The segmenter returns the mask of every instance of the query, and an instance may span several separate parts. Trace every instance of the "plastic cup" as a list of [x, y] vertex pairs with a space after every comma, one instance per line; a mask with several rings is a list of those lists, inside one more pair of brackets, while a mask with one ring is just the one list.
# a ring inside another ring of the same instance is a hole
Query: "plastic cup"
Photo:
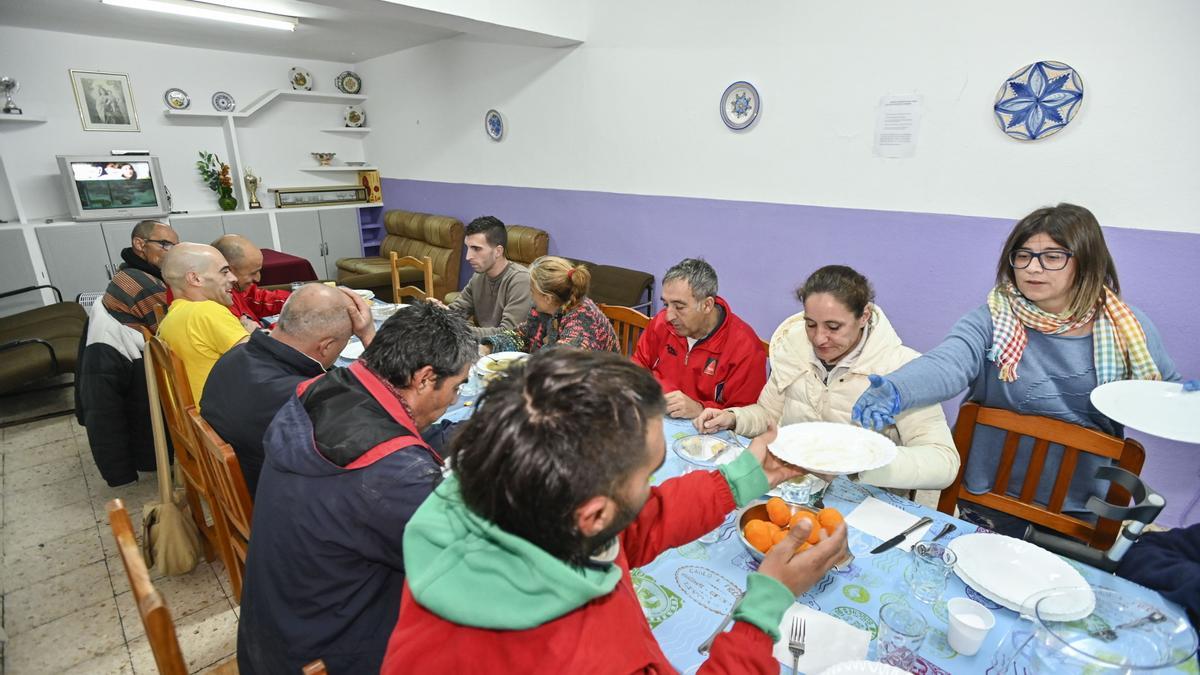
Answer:
[[989, 610], [979, 603], [967, 598], [959, 597], [947, 601], [947, 610], [949, 619], [948, 642], [952, 649], [962, 655], [969, 656], [976, 654], [990, 631], [995, 626], [995, 617]]

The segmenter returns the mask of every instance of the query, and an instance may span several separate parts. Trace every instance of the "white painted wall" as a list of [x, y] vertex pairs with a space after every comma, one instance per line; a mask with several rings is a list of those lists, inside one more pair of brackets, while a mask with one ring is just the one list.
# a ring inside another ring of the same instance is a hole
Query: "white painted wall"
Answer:
[[[1063, 0], [1022, 12], [961, 0], [825, 2], [765, 0], [742, 6], [711, 0], [595, 1], [585, 45], [554, 50], [479, 43], [461, 37], [370, 60], [356, 67], [371, 86], [372, 134], [366, 142], [368, 158], [386, 177], [485, 184], [562, 188], [1017, 218], [1037, 206], [1064, 200], [1085, 204], [1108, 226], [1200, 232], [1193, 202], [1200, 186], [1200, 126], [1194, 123], [1200, 92], [1193, 69], [1200, 60], [1200, 3], [1184, 0], [1133, 3], [1121, 0]], [[1041, 58], [1065, 61], [1080, 70], [1087, 94], [1076, 122], [1058, 135], [1036, 143], [1013, 142], [998, 130], [991, 114], [992, 99], [1010, 72]], [[878, 98], [886, 93], [922, 93], [925, 111], [916, 158], [903, 160], [876, 159], [871, 149]], [[717, 116], [719, 96], [729, 82], [751, 80], [763, 95], [763, 112], [755, 127], [744, 133], [728, 132]], [[509, 135], [498, 144], [483, 135], [483, 112], [494, 107], [505, 113]]]
[[[19, 80], [22, 86], [15, 99], [28, 115], [48, 118], [47, 124], [0, 124], [0, 151], [30, 220], [67, 214], [54, 156], [61, 154], [105, 154], [112, 149], [144, 148], [159, 156], [167, 185], [173, 193], [176, 210], [205, 211], [217, 209], [216, 195], [202, 183], [194, 164], [201, 149], [217, 152], [226, 162], [224, 134], [218, 121], [167, 119], [161, 93], [172, 86], [184, 89], [192, 98], [191, 110], [212, 111], [210, 96], [217, 90], [227, 91], [243, 106], [270, 89], [288, 88], [288, 70], [293, 66], [305, 67], [314, 75], [316, 91], [334, 92], [334, 76], [351, 65], [209, 50], [28, 29], [0, 26], [0, 71]], [[363, 141], [350, 135], [323, 133], [318, 129], [342, 126], [342, 105], [279, 101], [249, 120], [239, 120], [239, 143], [244, 163], [264, 180], [259, 199], [267, 201], [266, 187], [355, 183], [355, 174], [319, 174], [302, 172], [299, 167], [317, 166], [309, 152], [336, 151], [338, 160], [362, 159]], [[83, 132], [68, 74], [70, 68], [128, 73], [141, 133]], [[0, 219], [12, 220], [16, 213], [6, 189], [0, 184]]]

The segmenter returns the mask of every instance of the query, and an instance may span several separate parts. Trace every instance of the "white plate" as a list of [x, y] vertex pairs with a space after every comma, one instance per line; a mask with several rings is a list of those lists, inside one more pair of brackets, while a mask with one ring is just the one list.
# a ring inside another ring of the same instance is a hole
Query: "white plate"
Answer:
[[[961, 570], [956, 568], [955, 573], [965, 583], [986, 599], [1002, 607], [1027, 616], [1032, 616], [1036, 602], [1040, 594], [1026, 598], [1025, 603], [1011, 603], [988, 591]], [[1043, 608], [1043, 614], [1048, 620], [1057, 621], [1071, 621], [1079, 619], [1079, 610], [1059, 614], [1048, 612]]]
[[310, 91], [313, 86], [313, 81], [311, 73], [304, 68], [294, 67], [289, 70], [289, 80], [293, 90]]
[[481, 378], [486, 381], [498, 374], [508, 367], [511, 363], [530, 357], [527, 353], [515, 351], [504, 351], [481, 357], [476, 363], [474, 367]]
[[907, 675], [907, 671], [888, 664], [870, 661], [849, 661], [837, 664], [823, 671], [820, 675]]
[[341, 358], [352, 360], [357, 360], [365, 350], [365, 348], [360, 340], [352, 339], [340, 353]]
[[376, 297], [372, 290], [366, 289], [350, 289], [356, 294], [357, 294], [365, 300], [370, 300]]
[[781, 427], [777, 438], [769, 447], [772, 453], [782, 460], [813, 472], [836, 475], [851, 474], [878, 468], [889, 464], [896, 456], [896, 446], [888, 437], [855, 425], [824, 422], [807, 422]]
[[[681, 437], [672, 443], [672, 448], [676, 455], [690, 463], [701, 466], [711, 467], [728, 463], [734, 460], [740, 453], [740, 448], [729, 439], [714, 435], [702, 434]], [[715, 456], [717, 461], [713, 461]]]
[[[948, 546], [959, 558], [954, 570], [963, 581], [991, 600], [1021, 614], [1032, 615], [1033, 607], [1026, 604], [1037, 594], [1056, 588], [1085, 588], [1089, 586], [1080, 573], [1057, 556], [1028, 542], [993, 533], [972, 533], [955, 538]], [[1094, 608], [1094, 596], [1089, 593], [1090, 603], [1077, 605], [1061, 605], [1045, 608], [1051, 610], [1056, 620], [1076, 620], [1087, 616]], [[1060, 602], [1068, 602], [1069, 598], [1062, 598]]]
[[1173, 440], [1200, 444], [1200, 392], [1183, 392], [1181, 383], [1144, 380], [1111, 381], [1094, 389], [1091, 394], [1091, 402], [1100, 412], [1119, 423], [1141, 432]]

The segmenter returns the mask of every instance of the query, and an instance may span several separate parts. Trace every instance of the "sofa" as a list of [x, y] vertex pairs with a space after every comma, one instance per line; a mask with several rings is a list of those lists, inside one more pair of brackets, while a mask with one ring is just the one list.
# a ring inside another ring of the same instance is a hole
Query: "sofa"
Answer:
[[[57, 288], [46, 285], [29, 287], [1, 293], [0, 298], [38, 291], [44, 288], [52, 289], [59, 301], [54, 304], [14, 314], [0, 318], [0, 396], [18, 396], [35, 389], [34, 385], [59, 375], [76, 372], [82, 339], [86, 330], [87, 312], [76, 302], [61, 302], [61, 294]], [[49, 415], [39, 415], [4, 422], [0, 427], [40, 418]], [[68, 383], [42, 388], [54, 388], [72, 385]], [[67, 410], [55, 414], [62, 414], [72, 412]]]
[[[376, 295], [390, 301], [392, 296], [390, 253], [394, 250], [399, 256], [431, 257], [434, 277], [432, 293], [433, 297], [443, 297], [451, 291], [456, 290], [463, 253], [464, 226], [460, 221], [452, 217], [390, 209], [384, 215], [384, 225], [387, 233], [380, 246], [380, 255], [372, 257], [342, 258], [336, 261], [338, 283], [352, 288], [372, 290]], [[414, 269], [401, 269], [400, 274], [401, 285], [423, 286], [422, 271]]]

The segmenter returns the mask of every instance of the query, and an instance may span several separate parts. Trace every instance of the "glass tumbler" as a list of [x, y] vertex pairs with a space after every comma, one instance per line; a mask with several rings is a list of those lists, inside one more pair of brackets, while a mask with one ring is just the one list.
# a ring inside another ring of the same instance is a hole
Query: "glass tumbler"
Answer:
[[906, 577], [913, 595], [917, 600], [926, 604], [933, 604], [941, 597], [946, 587], [948, 579], [957, 561], [956, 554], [941, 544], [930, 542], [919, 542], [911, 548], [911, 561]]
[[879, 627], [876, 645], [876, 660], [910, 672], [916, 663], [919, 650], [926, 636], [927, 624], [924, 618], [913, 608], [902, 602], [893, 602], [882, 606], [879, 613]]

